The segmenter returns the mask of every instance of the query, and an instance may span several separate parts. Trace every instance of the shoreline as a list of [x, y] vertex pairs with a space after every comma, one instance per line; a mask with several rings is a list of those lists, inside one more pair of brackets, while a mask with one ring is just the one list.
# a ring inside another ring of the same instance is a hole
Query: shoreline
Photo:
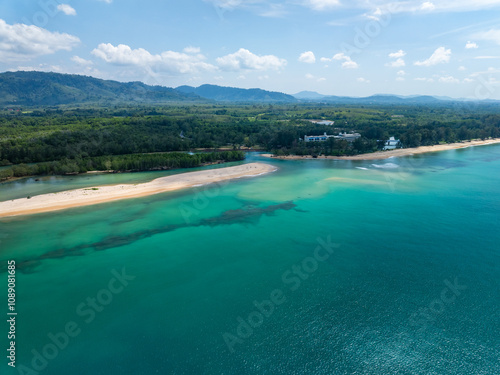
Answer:
[[327, 159], [336, 160], [381, 160], [393, 157], [399, 157], [408, 156], [432, 152], [444, 151], [471, 147], [476, 146], [488, 145], [500, 143], [500, 138], [494, 138], [496, 139], [482, 140], [476, 140], [430, 146], [422, 146], [415, 148], [399, 149], [384, 151], [379, 151], [371, 153], [351, 156], [318, 156], [316, 159], [309, 155], [305, 156], [292, 155], [286, 156], [274, 156], [271, 154], [262, 154], [261, 156], [267, 157], [272, 159], [287, 160], [323, 160]]
[[198, 186], [245, 177], [254, 177], [273, 172], [278, 169], [274, 166], [262, 163], [250, 163], [237, 166], [192, 172], [189, 172], [158, 178], [146, 183], [136, 184], [109, 185], [78, 189], [39, 195], [29, 198], [23, 198], [0, 202], [0, 218], [56, 211], [69, 208], [80, 207], [120, 200], [141, 197]]

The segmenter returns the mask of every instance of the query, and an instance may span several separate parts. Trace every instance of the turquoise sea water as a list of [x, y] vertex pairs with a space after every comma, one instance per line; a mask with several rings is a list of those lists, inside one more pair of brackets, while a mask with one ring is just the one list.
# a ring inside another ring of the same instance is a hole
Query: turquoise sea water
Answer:
[[[275, 161], [251, 155], [246, 162], [261, 161], [279, 166], [277, 173], [189, 190], [33, 216], [0, 220], [0, 258], [5, 281], [5, 264], [10, 258], [17, 261], [16, 370], [2, 364], [2, 374], [215, 374], [500, 374], [500, 146], [486, 146], [403, 158], [357, 162], [319, 160], [301, 161]], [[78, 187], [110, 183], [141, 182], [167, 174], [157, 172], [128, 175], [108, 175], [21, 181], [0, 186], [1, 200]], [[2, 346], [8, 348], [5, 324]]]

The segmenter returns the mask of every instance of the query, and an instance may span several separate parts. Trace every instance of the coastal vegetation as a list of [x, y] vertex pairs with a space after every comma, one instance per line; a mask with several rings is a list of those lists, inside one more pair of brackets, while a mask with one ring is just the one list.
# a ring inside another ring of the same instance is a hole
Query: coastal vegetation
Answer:
[[[81, 173], [92, 170], [132, 171], [194, 167], [213, 162], [240, 160], [244, 158], [243, 150], [256, 150], [269, 151], [279, 155], [355, 155], [379, 150], [382, 142], [392, 136], [400, 139], [404, 147], [415, 147], [494, 137], [500, 137], [500, 109], [494, 104], [456, 103], [438, 106], [402, 105], [373, 105], [353, 106], [309, 103], [295, 104], [202, 104], [151, 106], [66, 107], [4, 107], [0, 112], [0, 165], [11, 167], [0, 169], [0, 178], [5, 179], [14, 176]], [[307, 135], [335, 134], [356, 131], [362, 136], [353, 142], [331, 138], [325, 142], [305, 142], [300, 139]], [[309, 120], [334, 120], [334, 125], [320, 125]]]

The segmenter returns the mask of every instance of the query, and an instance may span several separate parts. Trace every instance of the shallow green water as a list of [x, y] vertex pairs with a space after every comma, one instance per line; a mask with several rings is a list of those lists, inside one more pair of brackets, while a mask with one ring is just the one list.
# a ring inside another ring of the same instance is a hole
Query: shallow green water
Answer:
[[[0, 260], [15, 259], [18, 265], [17, 288], [17, 362], [42, 374], [434, 374], [499, 374], [500, 340], [498, 317], [500, 313], [500, 146], [487, 146], [372, 162], [312, 161], [277, 161], [251, 156], [246, 162], [260, 160], [279, 166], [277, 173], [184, 191], [22, 218], [2, 220]], [[113, 175], [22, 182], [0, 187], [2, 199], [98, 184], [148, 181], [166, 173]], [[67, 341], [59, 334], [59, 349], [48, 336], [63, 331], [68, 322], [75, 332]], [[131, 279], [120, 284], [116, 276], [124, 271]], [[90, 306], [88, 298], [97, 298], [96, 305]]]

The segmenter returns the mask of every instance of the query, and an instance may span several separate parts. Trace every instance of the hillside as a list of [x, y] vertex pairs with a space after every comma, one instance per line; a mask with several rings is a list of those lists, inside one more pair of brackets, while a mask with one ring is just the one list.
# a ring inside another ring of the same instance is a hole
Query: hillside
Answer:
[[198, 87], [186, 86], [180, 86], [175, 89], [178, 91], [187, 94], [194, 94], [207, 99], [218, 101], [241, 102], [295, 102], [297, 101], [293, 96], [278, 92], [273, 92], [255, 88], [253, 89], [245, 89], [230, 87], [226, 87], [206, 84]]
[[0, 105], [17, 105], [32, 106], [94, 103], [98, 104], [129, 103], [157, 103], [177, 101], [187, 101], [204, 100], [195, 95], [179, 92], [171, 88], [156, 86], [150, 86], [140, 82], [121, 83], [116, 81], [104, 80], [86, 76], [53, 73], [20, 71], [0, 73]]

